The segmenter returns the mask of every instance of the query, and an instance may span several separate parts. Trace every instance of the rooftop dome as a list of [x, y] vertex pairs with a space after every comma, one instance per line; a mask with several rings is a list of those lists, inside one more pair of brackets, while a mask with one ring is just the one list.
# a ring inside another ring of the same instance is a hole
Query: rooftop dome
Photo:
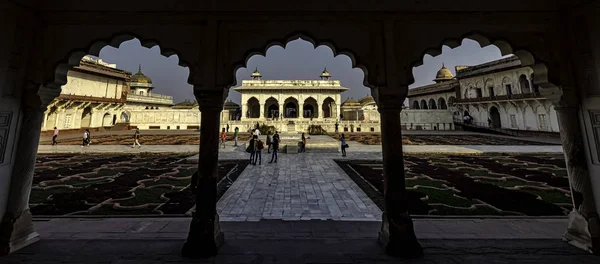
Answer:
[[228, 101], [224, 103], [224, 109], [235, 109], [239, 108], [239, 105], [231, 101]]
[[329, 72], [328, 72], [326, 68], [325, 68], [323, 72], [321, 73], [320, 77], [329, 77], [331, 76]]
[[367, 96], [359, 100], [359, 103], [362, 105], [370, 103], [375, 102], [374, 98], [371, 96]]
[[345, 100], [342, 104], [342, 106], [356, 106], [360, 105], [360, 102], [352, 98], [349, 98]]
[[139, 65], [139, 69], [137, 73], [131, 76], [130, 82], [135, 83], [145, 83], [152, 84], [152, 80], [141, 72], [141, 65]]
[[451, 71], [447, 68], [446, 68], [444, 64], [442, 64], [442, 68], [437, 72], [436, 77], [434, 80], [436, 82], [446, 81], [451, 80], [455, 77], [454, 76]]
[[257, 68], [255, 70], [251, 75], [252, 76], [261, 76], [261, 75]]

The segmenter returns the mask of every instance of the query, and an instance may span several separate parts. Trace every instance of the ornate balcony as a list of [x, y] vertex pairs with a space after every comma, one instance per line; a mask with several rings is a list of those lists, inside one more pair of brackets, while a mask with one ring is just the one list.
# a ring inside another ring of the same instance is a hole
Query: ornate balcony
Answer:
[[472, 98], [464, 98], [456, 99], [453, 104], [461, 104], [472, 103], [487, 102], [504, 101], [521, 100], [536, 99], [540, 99], [545, 98], [538, 92], [534, 93], [530, 93], [518, 94], [506, 95], [486, 97]]

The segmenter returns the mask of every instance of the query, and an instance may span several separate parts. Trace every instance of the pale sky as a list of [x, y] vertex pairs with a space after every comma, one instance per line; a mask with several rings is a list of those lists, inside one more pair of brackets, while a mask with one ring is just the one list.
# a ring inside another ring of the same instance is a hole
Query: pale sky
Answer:
[[[351, 89], [341, 95], [343, 100], [349, 97], [358, 99], [370, 94], [370, 89], [362, 85], [365, 74], [358, 68], [351, 68], [351, 61], [349, 57], [342, 55], [334, 57], [331, 49], [325, 46], [320, 46], [315, 49], [310, 42], [302, 40], [296, 40], [288, 43], [285, 49], [279, 46], [273, 46], [267, 50], [266, 56], [255, 55], [249, 59], [247, 68], [240, 68], [236, 74], [238, 85], [241, 85], [241, 80], [247, 80], [257, 66], [264, 79], [302, 79], [306, 80], [317, 79], [325, 66], [331, 74], [333, 79], [340, 80], [343, 86]], [[176, 103], [187, 99], [194, 100], [192, 86], [187, 83], [189, 72], [187, 68], [179, 66], [177, 56], [165, 57], [161, 55], [157, 46], [150, 49], [141, 46], [139, 40], [136, 39], [122, 43], [118, 49], [109, 46], [102, 49], [99, 57], [106, 62], [116, 64], [118, 68], [135, 73], [141, 63], [143, 72], [153, 80], [154, 93], [172, 95]], [[470, 40], [464, 40], [461, 46], [454, 49], [444, 46], [441, 55], [436, 57], [425, 56], [423, 65], [413, 69], [415, 81], [411, 88], [433, 83], [436, 73], [441, 67], [442, 63], [454, 73], [455, 65], [474, 65], [501, 58], [500, 50], [494, 46], [481, 48], [477, 42]], [[240, 94], [231, 89], [229, 99], [239, 104]]]

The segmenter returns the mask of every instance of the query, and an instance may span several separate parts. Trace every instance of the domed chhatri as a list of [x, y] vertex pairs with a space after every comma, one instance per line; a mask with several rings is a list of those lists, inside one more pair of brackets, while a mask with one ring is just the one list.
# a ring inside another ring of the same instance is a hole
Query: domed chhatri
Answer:
[[252, 80], [260, 80], [262, 76], [258, 70], [257, 67], [254, 72], [251, 75]]
[[342, 106], [355, 106], [360, 105], [360, 102], [350, 97], [351, 98], [346, 99], [342, 104]]
[[437, 83], [454, 79], [454, 76], [451, 71], [447, 68], [446, 68], [444, 64], [442, 64], [442, 68], [437, 72], [436, 76], [437, 77], [433, 80]]
[[320, 76], [321, 78], [321, 80], [330, 80], [331, 76], [329, 72], [327, 71], [326, 66]]
[[146, 83], [151, 84], [152, 82], [152, 81], [148, 76], [144, 75], [141, 71], [141, 65], [139, 65], [139, 68], [137, 73], [131, 76], [130, 82], [133, 83]]

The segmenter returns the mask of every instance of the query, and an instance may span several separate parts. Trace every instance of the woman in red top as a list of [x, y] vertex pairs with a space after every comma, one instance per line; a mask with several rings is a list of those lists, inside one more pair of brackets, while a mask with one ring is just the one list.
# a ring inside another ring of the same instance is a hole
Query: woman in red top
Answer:
[[225, 128], [223, 128], [221, 133], [220, 140], [221, 140], [221, 144], [223, 147], [224, 148], [225, 148], [226, 132]]

